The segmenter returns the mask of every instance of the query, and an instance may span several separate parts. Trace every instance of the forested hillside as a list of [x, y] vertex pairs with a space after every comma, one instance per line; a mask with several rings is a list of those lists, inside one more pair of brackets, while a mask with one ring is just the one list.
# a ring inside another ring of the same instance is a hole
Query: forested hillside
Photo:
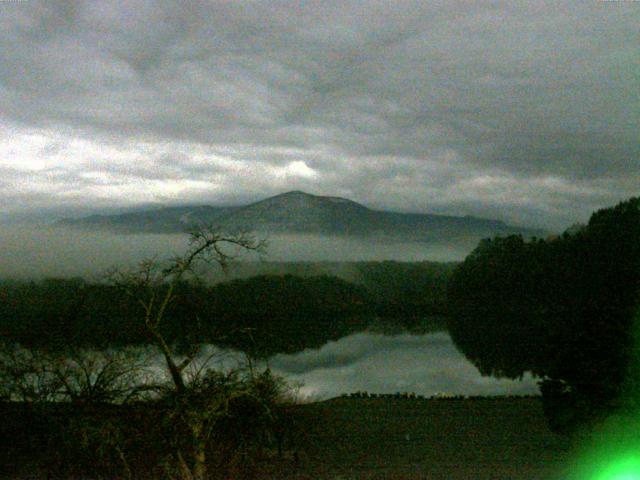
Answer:
[[449, 284], [448, 296], [450, 312], [449, 329], [456, 344], [483, 374], [516, 378], [529, 371], [541, 378], [541, 387], [550, 413], [560, 422], [571, 423], [573, 417], [593, 418], [599, 411], [608, 410], [615, 404], [636, 402], [637, 398], [628, 394], [629, 383], [637, 383], [638, 379], [627, 375], [639, 355], [634, 321], [640, 297], [640, 198], [633, 198], [614, 207], [595, 212], [585, 227], [548, 240], [536, 239], [528, 241], [516, 236], [483, 241], [456, 270]]
[[[446, 309], [445, 301], [446, 283], [453, 266], [449, 264], [381, 262], [350, 263], [353, 282], [330, 275], [317, 275], [320, 271], [316, 267], [287, 265], [285, 270], [297, 271], [305, 275], [261, 275], [208, 285], [183, 282], [177, 286], [174, 301], [167, 307], [166, 318], [161, 327], [163, 334], [178, 346], [196, 343], [212, 343], [262, 355], [320, 347], [328, 341], [365, 329], [377, 319], [398, 330], [422, 328], [428, 318], [443, 315]], [[149, 343], [150, 339], [142, 321], [145, 312], [136, 301], [116, 286], [103, 283], [91, 283], [79, 279], [50, 279], [39, 282], [5, 282], [0, 285], [0, 331], [5, 338], [25, 346], [52, 347], [71, 345], [105, 347]], [[436, 323], [430, 322], [428, 328], [437, 328]]]

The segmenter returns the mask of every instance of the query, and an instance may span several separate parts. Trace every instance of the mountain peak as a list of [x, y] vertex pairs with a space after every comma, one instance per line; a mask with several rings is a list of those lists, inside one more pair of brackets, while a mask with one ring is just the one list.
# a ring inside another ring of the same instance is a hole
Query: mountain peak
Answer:
[[311, 194], [298, 190], [292, 190], [248, 205], [231, 207], [195, 206], [176, 207], [156, 210], [148, 210], [113, 216], [91, 217], [62, 223], [73, 225], [114, 228], [126, 231], [142, 231], [167, 232], [184, 231], [186, 224], [212, 224], [230, 231], [250, 231], [279, 233], [305, 233], [400, 239], [416, 241], [451, 241], [463, 239], [477, 239], [517, 232], [527, 235], [534, 232], [490, 220], [422, 214], [407, 214], [373, 210], [346, 198]]
[[315, 196], [308, 193], [304, 192], [300, 190], [292, 190], [275, 196]]
[[305, 207], [318, 206], [322, 205], [329, 206], [339, 204], [346, 206], [356, 207], [363, 210], [368, 210], [368, 208], [352, 200], [340, 197], [317, 195], [298, 190], [294, 190], [278, 194], [248, 205], [248, 207], [256, 205], [281, 205]]
[[366, 209], [364, 206], [352, 200], [342, 197], [318, 195], [312, 194], [299, 190], [293, 190], [270, 197], [262, 201], [267, 201], [275, 199], [290, 199], [300, 201], [305, 201], [323, 203], [323, 202], [335, 204], [339, 203], [344, 204], [356, 205], [361, 208]]

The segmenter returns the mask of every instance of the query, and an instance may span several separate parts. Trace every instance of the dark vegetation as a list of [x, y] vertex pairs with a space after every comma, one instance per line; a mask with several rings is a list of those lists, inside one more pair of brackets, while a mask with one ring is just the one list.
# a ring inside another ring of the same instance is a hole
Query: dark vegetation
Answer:
[[[225, 370], [212, 368], [209, 357], [201, 360], [202, 340], [191, 337], [173, 338], [165, 327], [167, 309], [177, 303], [182, 287], [199, 280], [199, 267], [215, 265], [225, 269], [239, 251], [262, 249], [263, 243], [248, 235], [226, 235], [205, 227], [191, 233], [190, 246], [184, 254], [163, 262], [153, 259], [142, 261], [136, 268], [125, 271], [115, 270], [108, 274], [108, 284], [138, 305], [137, 325], [162, 359], [162, 376], [150, 366], [107, 349], [100, 352], [79, 349], [72, 336], [64, 345], [63, 331], [55, 331], [55, 344], [24, 347], [14, 341], [2, 341], [0, 355], [0, 395], [10, 409], [18, 400], [18, 413], [25, 413], [22, 424], [4, 433], [7, 438], [18, 437], [16, 445], [25, 440], [30, 452], [33, 442], [50, 455], [54, 453], [48, 445], [38, 445], [38, 435], [30, 431], [21, 436], [20, 431], [42, 425], [47, 442], [53, 440], [59, 461], [44, 466], [44, 477], [87, 478], [178, 478], [185, 480], [228, 477], [227, 471], [236, 464], [237, 453], [257, 443], [260, 451], [272, 438], [281, 439], [283, 430], [280, 413], [287, 400], [288, 386], [268, 370], [256, 371], [252, 363]], [[41, 468], [38, 455], [31, 456], [19, 448], [4, 464], [18, 457], [29, 461], [9, 468], [8, 476], [36, 475]], [[81, 303], [66, 305], [62, 323], [81, 307]], [[46, 328], [57, 326], [44, 324], [39, 333], [46, 336]], [[278, 455], [282, 456], [282, 441], [277, 441]], [[72, 409], [58, 403], [71, 401]], [[57, 411], [61, 421], [52, 423]], [[197, 320], [197, 312], [191, 311], [191, 318]], [[182, 343], [183, 354], [175, 347]]]
[[386, 398], [341, 398], [300, 406], [298, 422], [306, 426], [304, 435], [299, 438], [301, 449], [301, 475], [294, 478], [335, 479], [402, 479], [459, 480], [507, 479], [520, 480], [564, 478], [556, 475], [567, 456], [568, 439], [550, 432], [546, 425], [539, 398], [506, 398], [414, 400]]
[[[366, 328], [375, 318], [381, 318], [397, 329], [443, 328], [433, 320], [426, 324], [427, 319], [446, 313], [446, 282], [454, 264], [381, 262], [364, 262], [351, 265], [355, 282], [349, 282], [335, 276], [263, 275], [211, 285], [183, 281], [174, 288], [174, 300], [168, 305], [160, 331], [184, 350], [195, 340], [241, 350], [262, 357], [282, 352], [290, 353], [308, 348], [318, 348], [327, 342]], [[4, 337], [27, 347], [46, 348], [73, 345], [99, 348], [147, 344], [150, 340], [149, 333], [140, 321], [142, 308], [136, 300], [115, 285], [104, 283], [88, 283], [81, 279], [49, 279], [39, 282], [5, 282], [0, 285], [0, 331]], [[159, 295], [166, 286], [158, 285]]]
[[449, 283], [448, 298], [450, 310], [449, 330], [455, 343], [483, 374], [514, 378], [530, 372], [539, 377], [546, 411], [553, 428], [565, 430], [595, 419], [620, 407], [635, 403], [638, 396], [629, 394], [629, 375], [638, 355], [634, 316], [639, 304], [640, 284], [640, 199], [634, 198], [611, 208], [598, 211], [591, 216], [588, 224], [555, 238], [526, 241], [519, 235], [482, 241], [457, 269]]
[[[6, 283], [0, 286], [2, 338], [0, 354], [0, 396], [2, 413], [13, 417], [2, 426], [1, 437], [17, 439], [3, 454], [2, 463], [5, 477], [40, 476], [51, 478], [179, 478], [185, 480], [203, 480], [207, 478], [262, 478], [291, 472], [298, 462], [299, 443], [290, 387], [269, 370], [256, 369], [254, 360], [280, 352], [292, 352], [323, 345], [326, 341], [366, 328], [373, 319], [392, 310], [387, 306], [410, 300], [420, 292], [392, 283], [386, 297], [365, 287], [331, 276], [306, 277], [267, 275], [210, 286], [203, 281], [202, 270], [213, 264], [227, 270], [237, 251], [258, 250], [263, 246], [248, 235], [226, 236], [205, 227], [192, 233], [190, 248], [182, 255], [164, 262], [153, 259], [142, 261], [135, 269], [110, 272], [103, 283], [88, 283], [80, 279], [52, 279], [37, 283]], [[411, 271], [413, 282], [436, 284], [445, 278], [433, 272], [389, 263], [364, 267], [369, 286]], [[202, 347], [207, 343], [237, 349], [246, 353], [246, 361], [232, 368], [215, 367]], [[434, 289], [431, 301], [413, 298], [411, 313], [424, 318], [442, 297], [443, 288]], [[154, 367], [136, 350], [127, 350], [131, 346], [150, 346], [163, 363]]]
[[[555, 435], [547, 428], [539, 398], [424, 399], [419, 401], [386, 398], [350, 398], [284, 407], [273, 431], [283, 439], [282, 457], [278, 455], [277, 436], [270, 441], [254, 425], [255, 419], [245, 417], [234, 429], [222, 426], [210, 451], [212, 478], [249, 479], [279, 478], [284, 479], [408, 479], [477, 480], [503, 478], [523, 480], [567, 477], [556, 474], [564, 468], [570, 444], [566, 437]], [[0, 438], [13, 438], [0, 452], [0, 476], [6, 478], [52, 478], [171, 478], [172, 451], [165, 437], [171, 430], [171, 424], [158, 421], [159, 408], [140, 405], [125, 408], [117, 406], [82, 407], [70, 404], [50, 405], [26, 409], [21, 405], [0, 403], [0, 414], [4, 420], [0, 426]], [[116, 431], [100, 428], [103, 421], [107, 424], [125, 425], [126, 429], [117, 436]], [[240, 421], [240, 404], [226, 425]], [[129, 466], [130, 477], [117, 449], [122, 451]]]
[[356, 264], [356, 274], [354, 281], [364, 286], [370, 294], [375, 307], [376, 314], [381, 317], [395, 319], [398, 323], [408, 327], [420, 325], [420, 321], [427, 315], [445, 316], [447, 312], [447, 283], [458, 263], [416, 262], [402, 262], [384, 261], [382, 262], [365, 262]]
[[[208, 229], [194, 233], [191, 250], [165, 264], [151, 259], [130, 272], [113, 272], [105, 283], [58, 279], [27, 283], [6, 282], [0, 286], [0, 330], [2, 337], [0, 408], [6, 418], [0, 436], [16, 440], [2, 452], [3, 476], [30, 475], [60, 478], [268, 478], [334, 478], [337, 474], [360, 478], [420, 477], [443, 478], [494, 478], [498, 469], [503, 478], [547, 476], [561, 446], [540, 421], [543, 411], [553, 431], [567, 431], [602, 418], [616, 409], [637, 409], [640, 360], [637, 313], [640, 297], [640, 198], [594, 213], [588, 224], [555, 238], [526, 240], [516, 236], [483, 240], [461, 265], [373, 262], [350, 265], [350, 281], [334, 276], [263, 275], [212, 285], [204, 284], [195, 267], [201, 262], [227, 268], [232, 257], [218, 246], [226, 242], [240, 249], [260, 249], [251, 237], [223, 237]], [[457, 398], [428, 400], [400, 392], [393, 398], [361, 392], [348, 398], [304, 406], [292, 404], [288, 386], [268, 370], [256, 371], [253, 359], [320, 346], [326, 342], [371, 327], [383, 317], [400, 329], [419, 330], [427, 317], [445, 314], [453, 341], [484, 375], [517, 378], [529, 371], [540, 379], [542, 398], [498, 399]], [[166, 380], [144, 383], [145, 365], [125, 355], [130, 345], [153, 345], [164, 358]], [[199, 360], [205, 342], [246, 352], [247, 363], [222, 372]], [[533, 466], [531, 452], [542, 461]]]
[[[339, 279], [324, 277], [306, 279], [289, 276], [264, 276], [246, 280], [238, 280], [210, 287], [181, 283], [174, 289], [175, 301], [167, 307], [165, 321], [160, 328], [163, 335], [174, 340], [179, 347], [185, 347], [195, 339], [202, 343], [213, 343], [247, 350], [256, 349], [263, 353], [303, 349], [306, 341], [312, 346], [322, 345], [328, 339], [343, 335], [343, 330], [364, 321], [373, 312], [365, 303], [365, 295], [362, 290]], [[39, 284], [13, 285], [2, 288], [1, 292], [8, 301], [3, 303], [3, 331], [24, 346], [54, 347], [58, 343], [100, 347], [148, 344], [150, 340], [148, 333], [140, 321], [142, 307], [132, 298], [116, 286], [103, 284], [89, 284], [79, 281], [51, 280]], [[158, 286], [158, 295], [167, 287]]]
[[[0, 478], [57, 478], [132, 479], [261, 478], [275, 476], [281, 471], [290, 471], [297, 447], [296, 412], [278, 380], [267, 373], [251, 376], [247, 371], [226, 374], [211, 372], [190, 386], [187, 396], [168, 390], [154, 400], [120, 403], [85, 401], [61, 402], [0, 402], [0, 436], [3, 440], [3, 447], [0, 451]], [[191, 458], [195, 449], [192, 416], [206, 429], [206, 441], [202, 453], [207, 470], [198, 472], [198, 463]]]

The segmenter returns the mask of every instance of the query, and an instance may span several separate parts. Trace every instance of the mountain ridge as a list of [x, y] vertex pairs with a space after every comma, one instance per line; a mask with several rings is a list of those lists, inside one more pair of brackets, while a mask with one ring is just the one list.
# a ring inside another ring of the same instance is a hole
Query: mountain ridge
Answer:
[[182, 232], [200, 224], [210, 224], [222, 230], [233, 231], [249, 231], [269, 233], [300, 233], [426, 241], [462, 238], [485, 238], [491, 236], [518, 233], [528, 236], [544, 235], [542, 230], [508, 225], [504, 221], [467, 216], [452, 216], [423, 213], [405, 213], [372, 209], [347, 198], [315, 195], [297, 190], [293, 190], [244, 205], [232, 206], [189, 205], [156, 209], [146, 209], [113, 215], [91, 215], [75, 219], [62, 219], [58, 225], [85, 228], [97, 228], [132, 233], [171, 233]]

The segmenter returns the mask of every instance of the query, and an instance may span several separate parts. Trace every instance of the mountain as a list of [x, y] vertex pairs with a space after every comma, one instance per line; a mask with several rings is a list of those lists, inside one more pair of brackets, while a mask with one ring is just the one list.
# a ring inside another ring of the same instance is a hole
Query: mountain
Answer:
[[435, 241], [451, 239], [479, 239], [491, 236], [520, 233], [525, 236], [544, 235], [542, 231], [511, 226], [499, 221], [466, 216], [462, 217], [427, 214], [403, 213], [374, 210], [346, 198], [311, 195], [298, 190], [277, 195], [245, 206], [222, 207], [208, 206], [186, 206], [137, 211], [116, 215], [94, 215], [77, 219], [67, 219], [60, 221], [61, 225], [85, 228], [98, 228], [129, 232], [149, 232], [160, 233], [181, 232], [199, 224], [210, 224], [227, 231], [251, 231], [269, 233], [298, 233], [361, 237], [374, 237], [382, 239], [410, 241]]
[[202, 223], [217, 224], [219, 220], [239, 207], [189, 206], [180, 207], [167, 207], [154, 209], [135, 211], [120, 214], [108, 215], [102, 215], [98, 214], [74, 219], [64, 219], [58, 222], [59, 225], [93, 229], [96, 228], [134, 233], [138, 232], [159, 233], [182, 232], [192, 226]]

